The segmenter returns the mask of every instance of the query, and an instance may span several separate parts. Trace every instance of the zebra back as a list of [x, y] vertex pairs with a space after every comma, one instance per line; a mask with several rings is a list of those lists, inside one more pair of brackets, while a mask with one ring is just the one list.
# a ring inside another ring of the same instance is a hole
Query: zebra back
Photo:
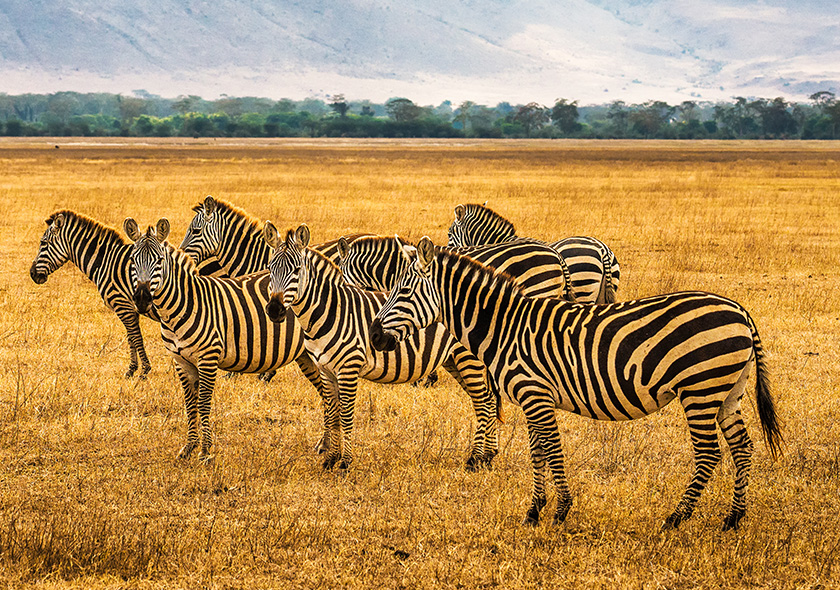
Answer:
[[[564, 258], [571, 276], [571, 300], [579, 302], [610, 303], [615, 301], [620, 279], [620, 267], [614, 254], [602, 241], [588, 237], [573, 237], [557, 241], [549, 244]], [[474, 204], [458, 205], [455, 209], [455, 219], [449, 230], [449, 246], [474, 246], [499, 243], [513, 240], [516, 236], [513, 224], [496, 212], [486, 207], [486, 203], [482, 205]]]
[[[569, 286], [571, 282], [568, 269], [562, 257], [546, 244], [535, 240], [520, 239], [510, 242], [455, 250], [492, 268], [508, 274], [530, 296], [550, 296], [568, 299], [572, 296]], [[402, 251], [407, 242], [398, 237], [375, 236], [358, 238], [354, 241], [339, 244], [340, 267], [346, 281], [358, 287], [374, 291], [390, 291], [408, 263]]]

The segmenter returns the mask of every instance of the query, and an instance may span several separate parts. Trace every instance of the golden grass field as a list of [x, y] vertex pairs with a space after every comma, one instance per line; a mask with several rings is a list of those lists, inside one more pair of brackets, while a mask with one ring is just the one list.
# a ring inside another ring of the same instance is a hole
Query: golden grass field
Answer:
[[[0, 583], [6, 587], [275, 588], [837, 588], [840, 582], [840, 144], [795, 142], [351, 141], [78, 140], [64, 139], [0, 140]], [[432, 390], [361, 383], [356, 414], [356, 460], [346, 473], [323, 472], [312, 449], [321, 433], [321, 402], [295, 365], [284, 368], [268, 386], [248, 375], [218, 380], [212, 410], [216, 463], [210, 468], [174, 460], [186, 430], [181, 390], [153, 322], [141, 320], [153, 367], [148, 381], [122, 379], [129, 357], [124, 329], [80, 271], [67, 264], [39, 287], [27, 275], [47, 216], [58, 208], [71, 208], [117, 228], [130, 215], [144, 227], [164, 215], [173, 223], [172, 241], [179, 244], [196, 204], [210, 193], [284, 229], [306, 221], [316, 242], [360, 231], [444, 240], [456, 203], [484, 202], [514, 222], [520, 235], [549, 239], [590, 234], [610, 244], [622, 266], [619, 300], [677, 290], [707, 290], [733, 298], [752, 312], [763, 340], [787, 443], [785, 457], [773, 464], [758, 429], [752, 384], [744, 405], [748, 428], [756, 444], [747, 515], [737, 532], [719, 532], [731, 500], [733, 466], [726, 451], [692, 518], [675, 531], [660, 531], [690, 478], [693, 457], [680, 405], [631, 423], [597, 423], [568, 413], [560, 416], [574, 505], [563, 527], [520, 525], [530, 500], [531, 471], [522, 412], [509, 404], [493, 469], [470, 474], [464, 467], [474, 419], [467, 398], [447, 374]]]

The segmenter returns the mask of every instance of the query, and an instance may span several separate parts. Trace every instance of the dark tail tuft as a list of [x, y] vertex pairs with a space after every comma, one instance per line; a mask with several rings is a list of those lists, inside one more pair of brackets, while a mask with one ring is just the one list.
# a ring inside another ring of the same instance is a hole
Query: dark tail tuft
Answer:
[[755, 324], [750, 316], [750, 326], [753, 333], [753, 343], [756, 365], [756, 399], [759, 416], [766, 444], [773, 459], [776, 460], [782, 456], [784, 440], [781, 431], [781, 426], [778, 416], [775, 402], [771, 394], [768, 373], [763, 348]]

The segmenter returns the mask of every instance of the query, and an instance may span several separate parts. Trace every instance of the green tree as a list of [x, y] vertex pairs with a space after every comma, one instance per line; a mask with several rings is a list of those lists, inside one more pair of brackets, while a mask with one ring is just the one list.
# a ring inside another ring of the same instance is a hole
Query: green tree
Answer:
[[519, 107], [513, 117], [513, 121], [520, 124], [524, 128], [526, 137], [531, 137], [534, 131], [539, 129], [550, 120], [549, 113], [551, 112], [546, 107], [535, 102], [532, 102]]
[[349, 109], [349, 106], [345, 98], [344, 94], [338, 94], [331, 97], [331, 102], [330, 100], [329, 106], [338, 116], [342, 118], [346, 117], [347, 113]]
[[399, 123], [413, 121], [419, 118], [422, 112], [421, 108], [417, 106], [414, 102], [406, 98], [392, 98], [387, 101], [385, 105], [386, 111], [391, 119]]
[[560, 129], [563, 134], [570, 135], [579, 131], [582, 127], [578, 121], [579, 116], [578, 109], [578, 100], [570, 102], [564, 98], [562, 99], [556, 99], [555, 103], [551, 110], [551, 117], [552, 123]]

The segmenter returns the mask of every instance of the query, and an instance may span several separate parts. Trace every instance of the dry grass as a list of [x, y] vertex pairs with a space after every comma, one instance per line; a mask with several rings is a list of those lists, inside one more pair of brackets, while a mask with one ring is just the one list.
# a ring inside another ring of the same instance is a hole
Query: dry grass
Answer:
[[[840, 585], [840, 429], [840, 362], [836, 346], [840, 332], [840, 146], [835, 143], [754, 143], [257, 141], [69, 142], [0, 142], [0, 483], [0, 583], [46, 587], [357, 587], [828, 588]], [[728, 455], [717, 470], [693, 519], [673, 533], [659, 530], [687, 484], [692, 460], [684, 418], [678, 405], [633, 424], [603, 424], [564, 414], [561, 419], [575, 504], [564, 527], [519, 525], [529, 501], [530, 471], [522, 413], [510, 407], [494, 469], [473, 474], [463, 470], [473, 420], [468, 402], [448, 375], [434, 390], [361, 384], [357, 413], [357, 460], [347, 474], [323, 473], [311, 450], [320, 432], [320, 402], [295, 367], [284, 368], [268, 386], [247, 375], [219, 381], [212, 411], [218, 461], [212, 469], [174, 460], [185, 431], [180, 389], [152, 322], [142, 321], [154, 368], [149, 381], [123, 380], [128, 351], [123, 328], [77, 269], [64, 268], [38, 287], [27, 276], [47, 214], [58, 208], [71, 207], [116, 227], [129, 215], [146, 224], [168, 216], [179, 241], [196, 203], [207, 194], [229, 200], [283, 228], [306, 221], [316, 242], [360, 230], [443, 240], [456, 203], [485, 202], [514, 221], [520, 234], [553, 239], [578, 234], [598, 236], [613, 247], [622, 265], [621, 299], [680, 289], [704, 289], [732, 297], [752, 311], [766, 346], [789, 447], [783, 461], [770, 463], [750, 402], [745, 409], [756, 447], [748, 516], [737, 533], [718, 532], [731, 498], [733, 468]]]

